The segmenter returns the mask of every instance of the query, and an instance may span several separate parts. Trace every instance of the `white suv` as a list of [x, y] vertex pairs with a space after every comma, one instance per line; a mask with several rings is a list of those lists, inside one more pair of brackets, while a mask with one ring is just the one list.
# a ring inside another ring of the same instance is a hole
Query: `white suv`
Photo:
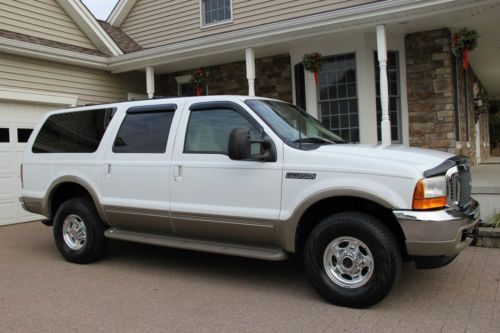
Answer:
[[50, 113], [35, 130], [25, 151], [22, 168], [23, 186], [21, 201], [26, 210], [46, 216], [45, 224], [52, 225], [55, 241], [64, 258], [75, 263], [90, 263], [103, 256], [108, 238], [270, 260], [284, 260], [291, 254], [301, 254], [312, 285], [323, 297], [336, 304], [354, 307], [365, 307], [377, 303], [388, 293], [400, 274], [403, 260], [414, 260], [418, 267], [437, 267], [449, 263], [473, 238], [479, 218], [479, 205], [470, 196], [470, 166], [465, 158], [435, 151], [405, 147], [349, 144], [327, 129], [314, 118], [290, 104], [275, 100], [240, 96], [212, 96], [141, 101], [75, 108]]

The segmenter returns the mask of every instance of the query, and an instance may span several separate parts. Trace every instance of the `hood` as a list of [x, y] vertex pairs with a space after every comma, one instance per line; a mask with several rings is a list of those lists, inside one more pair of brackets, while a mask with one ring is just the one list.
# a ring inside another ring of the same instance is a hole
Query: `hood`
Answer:
[[416, 170], [421, 174], [425, 171], [437, 166], [454, 155], [448, 153], [427, 149], [407, 147], [402, 145], [392, 145], [388, 146], [359, 144], [335, 144], [331, 145], [326, 145], [322, 146], [315, 151], [322, 154], [332, 154], [342, 156], [343, 159], [349, 159], [363, 164], [368, 168], [372, 165], [388, 164], [394, 167], [389, 169], [397, 169], [403, 173], [405, 169], [407, 170], [411, 169]]

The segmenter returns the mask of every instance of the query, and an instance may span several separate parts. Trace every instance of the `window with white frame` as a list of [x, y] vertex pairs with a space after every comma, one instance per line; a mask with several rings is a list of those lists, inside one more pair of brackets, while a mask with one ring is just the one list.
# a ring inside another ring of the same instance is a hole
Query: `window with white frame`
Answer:
[[231, 0], [201, 0], [201, 8], [202, 22], [202, 26], [206, 26], [215, 24], [227, 21], [231, 21], [232, 15]]
[[356, 73], [356, 58], [354, 53], [331, 56], [325, 58], [325, 64], [319, 74], [319, 114], [321, 122], [333, 132], [349, 142], [359, 142], [359, 124], [358, 103]]

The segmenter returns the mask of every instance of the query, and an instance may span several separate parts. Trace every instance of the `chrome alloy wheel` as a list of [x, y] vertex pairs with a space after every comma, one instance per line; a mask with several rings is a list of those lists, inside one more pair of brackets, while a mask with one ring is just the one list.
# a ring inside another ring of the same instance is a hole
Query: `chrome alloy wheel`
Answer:
[[81, 249], [85, 246], [87, 236], [86, 232], [86, 228], [84, 223], [82, 219], [77, 215], [71, 214], [66, 217], [63, 223], [62, 231], [65, 244], [72, 250], [77, 251]]
[[373, 256], [367, 245], [358, 239], [351, 237], [344, 236], [335, 239], [326, 247], [323, 258], [323, 262], [325, 270], [329, 278], [336, 284], [342, 287], [351, 289], [360, 287], [366, 284], [371, 278], [374, 268], [374, 261]]

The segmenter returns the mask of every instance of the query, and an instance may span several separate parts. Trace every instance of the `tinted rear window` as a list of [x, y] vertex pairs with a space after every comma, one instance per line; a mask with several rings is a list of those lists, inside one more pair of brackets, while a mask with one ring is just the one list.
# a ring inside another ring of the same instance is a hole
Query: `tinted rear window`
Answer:
[[52, 115], [48, 118], [42, 127], [36, 138], [32, 149], [33, 153], [91, 153], [96, 151], [111, 119], [114, 114], [115, 109], [100, 109], [96, 110], [70, 112]]

